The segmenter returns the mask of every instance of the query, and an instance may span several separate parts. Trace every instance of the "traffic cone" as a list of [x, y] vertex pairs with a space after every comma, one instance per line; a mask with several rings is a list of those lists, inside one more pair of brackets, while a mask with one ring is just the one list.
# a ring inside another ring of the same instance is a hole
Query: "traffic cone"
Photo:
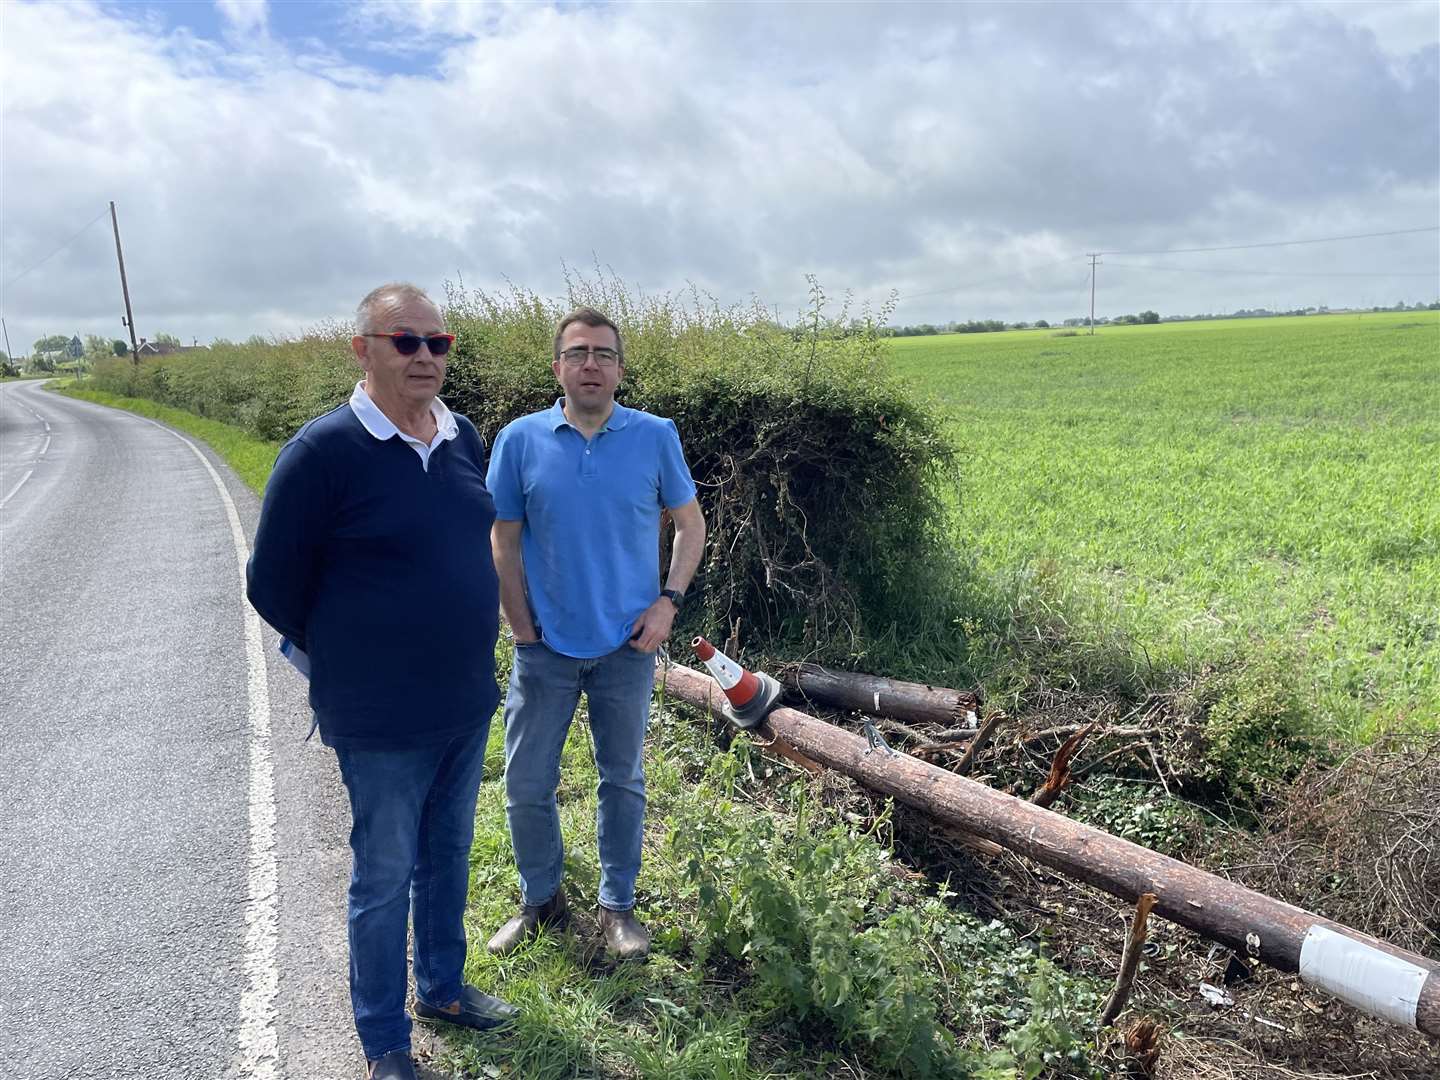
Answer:
[[726, 696], [724, 711], [728, 718], [739, 727], [747, 729], [756, 727], [778, 702], [782, 692], [780, 685], [766, 673], [750, 673], [702, 637], [698, 637], [691, 643], [697, 655], [705, 664]]

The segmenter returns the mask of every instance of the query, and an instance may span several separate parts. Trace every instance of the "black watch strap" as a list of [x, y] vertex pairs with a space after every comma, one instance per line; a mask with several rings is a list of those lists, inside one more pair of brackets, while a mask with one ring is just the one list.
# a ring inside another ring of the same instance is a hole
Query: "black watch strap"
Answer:
[[661, 591], [660, 595], [670, 600], [678, 612], [682, 608], [684, 600], [684, 593], [680, 591], [672, 589], [665, 589]]

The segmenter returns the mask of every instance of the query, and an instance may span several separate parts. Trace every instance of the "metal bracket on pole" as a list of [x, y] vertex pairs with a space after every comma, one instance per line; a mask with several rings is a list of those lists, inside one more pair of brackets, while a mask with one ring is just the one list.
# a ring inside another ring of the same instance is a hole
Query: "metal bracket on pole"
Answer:
[[863, 724], [863, 730], [868, 742], [868, 746], [863, 754], [868, 755], [878, 749], [883, 751], [890, 756], [900, 756], [898, 752], [888, 745], [876, 726], [871, 720], [866, 719]]

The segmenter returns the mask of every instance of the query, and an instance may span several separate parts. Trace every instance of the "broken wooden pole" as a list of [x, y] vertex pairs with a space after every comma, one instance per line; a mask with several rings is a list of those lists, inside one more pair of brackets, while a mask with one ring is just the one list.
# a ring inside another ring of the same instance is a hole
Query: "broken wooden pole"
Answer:
[[[1143, 893], [1155, 893], [1157, 914], [1281, 970], [1298, 971], [1301, 979], [1372, 1015], [1440, 1039], [1440, 964], [1243, 886], [906, 755], [872, 751], [866, 739], [796, 710], [782, 707], [772, 710], [757, 730], [762, 738], [776, 738], [808, 757], [963, 830], [997, 842], [1011, 850], [1134, 904]], [[672, 666], [664, 671], [667, 692], [690, 704], [720, 715], [723, 696], [711, 678], [686, 667]]]
[[808, 662], [788, 666], [781, 675], [781, 684], [809, 701], [836, 708], [858, 711], [908, 722], [931, 722], [943, 724], [965, 724], [973, 721], [980, 705], [979, 697], [975, 692], [889, 679], [867, 674], [833, 671]]
[[1051, 806], [1071, 780], [1070, 761], [1096, 725], [1090, 724], [1074, 734], [1056, 752], [1047, 779], [1031, 798], [1031, 802], [1038, 806], [1047, 808]]

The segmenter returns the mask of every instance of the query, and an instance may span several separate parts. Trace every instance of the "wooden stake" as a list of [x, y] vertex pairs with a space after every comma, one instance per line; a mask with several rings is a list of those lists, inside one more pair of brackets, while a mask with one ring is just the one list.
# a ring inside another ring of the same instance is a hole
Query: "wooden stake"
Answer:
[[977, 754], [987, 744], [997, 728], [1007, 718], [1003, 712], [997, 709], [983, 722], [977, 734], [971, 741], [952, 771], [960, 775], [967, 775]]
[[1100, 1014], [1099, 1025], [1105, 1027], [1113, 1023], [1123, 1009], [1131, 992], [1146, 938], [1148, 917], [1159, 899], [1155, 894], [1146, 892], [1139, 897], [1130, 932], [1123, 949], [1120, 969], [1116, 983]]

